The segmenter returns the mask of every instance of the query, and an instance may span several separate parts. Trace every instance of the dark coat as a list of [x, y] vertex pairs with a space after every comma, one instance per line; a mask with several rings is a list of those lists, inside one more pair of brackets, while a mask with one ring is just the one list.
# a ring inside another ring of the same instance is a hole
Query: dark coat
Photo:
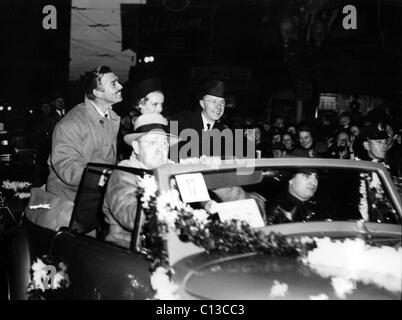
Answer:
[[304, 222], [312, 220], [324, 220], [330, 218], [330, 213], [318, 204], [318, 200], [314, 197], [311, 199], [304, 202], [292, 196], [289, 192], [285, 192], [280, 194], [278, 198], [273, 200], [270, 204], [267, 205], [267, 209], [266, 211], [268, 224], [274, 224], [292, 222]]
[[[202, 146], [203, 142], [205, 143], [210, 137], [207, 132], [204, 132], [203, 127], [203, 123], [201, 114], [201, 110], [197, 110], [192, 112], [186, 111], [179, 114], [172, 120], [178, 121], [178, 133], [183, 141], [179, 143], [179, 158], [200, 157], [201, 155], [212, 156], [219, 156], [224, 158], [225, 152], [224, 141], [222, 141], [220, 150], [214, 150], [211, 142], [211, 146], [209, 150], [203, 150]], [[194, 129], [198, 139], [198, 141], [192, 141], [193, 137], [188, 135], [182, 131], [186, 129]], [[228, 127], [224, 126], [220, 121], [216, 121], [212, 129], [216, 129], [221, 132]], [[198, 150], [193, 149], [195, 148], [190, 148], [190, 144], [194, 147], [198, 145]]]

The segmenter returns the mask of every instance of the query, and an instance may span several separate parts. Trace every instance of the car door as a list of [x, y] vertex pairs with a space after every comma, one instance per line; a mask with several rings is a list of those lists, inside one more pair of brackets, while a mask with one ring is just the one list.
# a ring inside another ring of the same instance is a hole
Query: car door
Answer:
[[60, 258], [67, 265], [68, 273], [71, 283], [70, 287], [66, 289], [63, 298], [70, 299], [143, 299], [152, 298], [153, 293], [151, 288], [150, 281], [149, 264], [141, 254], [86, 236], [74, 234], [68, 231], [58, 232], [51, 244], [49, 254], [54, 257]]

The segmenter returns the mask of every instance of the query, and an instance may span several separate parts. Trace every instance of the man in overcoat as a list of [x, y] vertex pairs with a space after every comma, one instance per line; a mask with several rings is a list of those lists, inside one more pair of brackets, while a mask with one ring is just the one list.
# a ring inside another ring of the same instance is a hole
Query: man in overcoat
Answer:
[[[115, 164], [117, 159], [116, 140], [121, 118], [112, 110], [112, 106], [122, 100], [122, 85], [118, 82], [118, 78], [112, 71], [110, 67], [102, 66], [88, 73], [84, 79], [85, 101], [76, 106], [58, 122], [53, 132], [51, 153], [48, 160], [49, 174], [46, 186], [46, 191], [35, 187], [31, 192], [31, 199], [25, 214], [29, 219], [47, 228], [55, 229], [69, 224], [75, 198], [83, 172], [89, 162], [108, 164]], [[33, 211], [32, 206], [34, 207], [39, 204], [49, 204], [49, 209]]]

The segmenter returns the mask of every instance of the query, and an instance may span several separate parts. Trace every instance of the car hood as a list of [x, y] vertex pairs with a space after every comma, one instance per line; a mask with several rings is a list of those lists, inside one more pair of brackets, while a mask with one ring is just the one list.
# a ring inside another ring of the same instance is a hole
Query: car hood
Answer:
[[353, 282], [354, 288], [351, 293], [344, 296], [337, 294], [331, 278], [324, 278], [298, 260], [291, 258], [273, 257], [257, 254], [247, 254], [218, 258], [210, 254], [202, 253], [183, 259], [174, 266], [176, 273], [174, 279], [179, 285], [179, 297], [186, 299], [206, 299], [239, 300], [294, 299], [343, 299], [400, 299], [400, 295], [391, 292], [372, 284], [366, 284], [359, 282]]

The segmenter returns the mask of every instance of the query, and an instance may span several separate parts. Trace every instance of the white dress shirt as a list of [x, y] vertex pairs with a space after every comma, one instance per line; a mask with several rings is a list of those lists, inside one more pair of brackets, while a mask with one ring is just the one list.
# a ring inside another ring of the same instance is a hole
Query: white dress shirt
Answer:
[[[215, 122], [216, 121], [212, 121], [212, 122], [207, 120], [202, 112], [201, 113], [203, 124], [203, 130], [205, 131], [210, 130], [212, 129]], [[210, 128], [208, 128], [208, 124], [210, 124]]]

